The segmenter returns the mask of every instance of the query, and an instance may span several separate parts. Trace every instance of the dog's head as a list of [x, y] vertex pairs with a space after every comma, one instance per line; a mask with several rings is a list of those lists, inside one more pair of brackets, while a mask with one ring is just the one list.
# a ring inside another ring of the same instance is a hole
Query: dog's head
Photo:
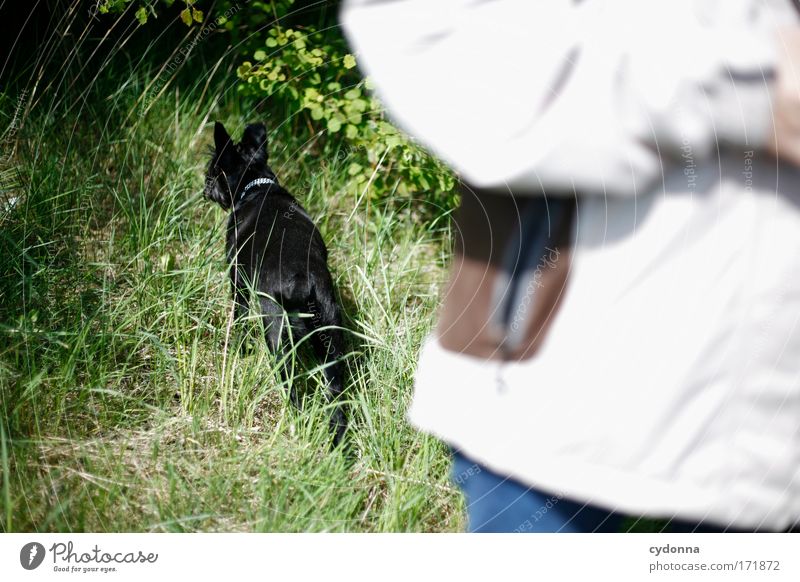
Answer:
[[261, 123], [248, 125], [239, 144], [234, 144], [230, 136], [222, 123], [216, 121], [214, 132], [214, 149], [206, 176], [204, 193], [207, 198], [217, 203], [225, 209], [230, 209], [237, 191], [245, 186], [246, 180], [272, 173], [268, 165], [267, 134], [265, 126]]

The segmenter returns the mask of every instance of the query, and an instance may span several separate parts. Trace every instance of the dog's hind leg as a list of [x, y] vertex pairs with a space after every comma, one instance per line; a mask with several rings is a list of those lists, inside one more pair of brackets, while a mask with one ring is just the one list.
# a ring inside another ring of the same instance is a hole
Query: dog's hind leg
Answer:
[[[265, 339], [278, 364], [278, 371], [282, 380], [288, 384], [291, 383], [292, 375], [289, 370], [293, 364], [290, 352], [290, 347], [287, 316], [282, 307], [270, 299], [261, 298], [261, 317], [264, 327]], [[296, 389], [292, 384], [290, 388], [290, 398], [295, 407], [301, 408], [301, 402]]]
[[334, 446], [340, 442], [345, 432], [347, 423], [343, 407], [338, 401], [344, 389], [342, 357], [344, 356], [344, 346], [339, 309], [332, 295], [320, 294], [315, 287], [309, 306], [312, 315], [311, 324], [313, 328], [311, 339], [312, 346], [318, 361], [325, 366], [323, 370], [327, 381], [327, 390], [326, 397], [333, 406], [330, 418], [330, 425], [334, 435]]
[[249, 303], [245, 291], [236, 289], [234, 285], [233, 290], [233, 306], [232, 323], [234, 326], [234, 342], [239, 344], [239, 350], [241, 357], [246, 357], [250, 355], [252, 351], [252, 345], [249, 341], [246, 322], [249, 311]]

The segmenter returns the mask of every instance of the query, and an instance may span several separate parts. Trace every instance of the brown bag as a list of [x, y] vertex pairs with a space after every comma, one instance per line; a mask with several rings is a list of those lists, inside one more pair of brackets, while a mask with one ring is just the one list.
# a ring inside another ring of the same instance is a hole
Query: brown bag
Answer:
[[570, 267], [572, 222], [575, 212], [575, 196], [558, 196], [514, 197], [511, 193], [476, 189], [462, 184], [462, 201], [455, 219], [456, 245], [450, 276], [437, 327], [439, 342], [445, 349], [491, 360], [522, 360], [532, 357], [540, 346], [564, 296]]

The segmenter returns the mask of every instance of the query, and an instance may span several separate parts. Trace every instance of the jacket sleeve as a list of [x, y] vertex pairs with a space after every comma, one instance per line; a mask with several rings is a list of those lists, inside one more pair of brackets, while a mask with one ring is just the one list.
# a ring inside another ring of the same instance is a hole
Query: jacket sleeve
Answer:
[[655, 2], [620, 0], [609, 4], [600, 20], [604, 29], [586, 38], [583, 46], [587, 59], [594, 59], [559, 98], [558, 126], [539, 138], [550, 139], [553, 146], [523, 172], [507, 180], [518, 192], [541, 185], [545, 190], [570, 193], [631, 196], [651, 190], [672, 172], [688, 171], [723, 148], [761, 149], [771, 137], [772, 98], [771, 93], [780, 46], [777, 30], [798, 21], [791, 0], [662, 0]]
[[689, 147], [697, 159], [711, 155], [716, 147], [728, 143], [756, 149], [764, 145], [770, 125], [771, 107], [770, 89], [779, 48], [775, 34], [777, 26], [797, 21], [791, 0], [561, 0], [436, 0], [347, 0], [342, 11], [343, 25], [363, 69], [369, 74], [391, 117], [408, 133], [450, 164], [466, 181], [483, 188], [514, 188], [516, 192], [536, 194], [543, 190], [567, 193], [635, 195], [660, 178], [668, 161]]
[[[633, 34], [630, 45], [622, 55], [626, 79], [622, 89], [628, 99], [622, 114], [633, 131], [663, 153], [670, 153], [690, 146], [700, 158], [713, 152], [716, 147], [730, 145], [756, 149], [763, 147], [771, 129], [771, 91], [780, 44], [777, 28], [796, 22], [798, 15], [790, 0], [674, 0], [660, 3], [657, 14], [650, 14], [662, 24], [657, 27], [642, 27]], [[640, 11], [646, 3], [638, 3]]]

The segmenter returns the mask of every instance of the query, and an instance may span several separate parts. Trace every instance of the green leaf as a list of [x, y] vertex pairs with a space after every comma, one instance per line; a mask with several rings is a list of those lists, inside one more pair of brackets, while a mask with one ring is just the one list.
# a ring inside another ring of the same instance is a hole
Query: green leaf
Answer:
[[400, 137], [395, 135], [388, 138], [385, 142], [388, 148], [393, 148], [400, 145], [402, 141]]
[[135, 13], [135, 17], [136, 17], [140, 25], [146, 24], [147, 20], [147, 11], [144, 7], [140, 7]]
[[270, 48], [272, 48], [276, 47], [278, 43], [277, 43], [276, 39], [272, 37], [268, 37], [266, 41], [266, 46]]
[[313, 107], [309, 110], [311, 111], [311, 116], [313, 120], [317, 121], [323, 118], [324, 114], [322, 107], [316, 106], [317, 107]]
[[203, 12], [199, 10], [198, 10], [193, 7], [192, 10], [192, 16], [195, 22], [201, 23], [203, 20]]
[[338, 132], [341, 128], [342, 124], [340, 120], [334, 117], [329, 119], [327, 123], [327, 128], [329, 132], [334, 133]]
[[346, 69], [351, 69], [355, 67], [356, 65], [356, 61], [355, 57], [351, 54], [346, 54], [343, 60], [343, 64]]
[[258, 61], [262, 61], [266, 59], [266, 55], [267, 56], [265, 51], [259, 49], [255, 51], [254, 55], [254, 59]]
[[354, 139], [358, 134], [358, 129], [355, 125], [349, 124], [346, 127], [345, 134], [348, 139]]
[[190, 26], [192, 23], [192, 16], [190, 11], [187, 7], [186, 9], [182, 10], [180, 14], [180, 17], [182, 21], [185, 25]]
[[248, 75], [252, 69], [252, 65], [249, 61], [244, 61], [237, 69], [237, 75], [242, 78]]

